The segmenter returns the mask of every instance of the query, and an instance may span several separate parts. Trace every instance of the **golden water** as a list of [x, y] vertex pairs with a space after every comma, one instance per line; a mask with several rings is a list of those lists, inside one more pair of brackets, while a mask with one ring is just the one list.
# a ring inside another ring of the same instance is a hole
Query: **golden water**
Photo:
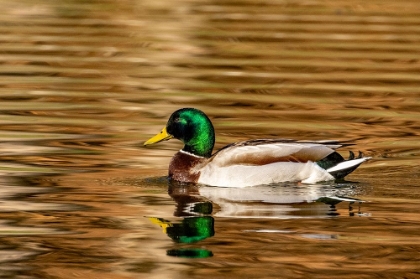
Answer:
[[[2, 0], [0, 4], [2, 15], [0, 19], [0, 183], [0, 278], [420, 278], [419, 208], [420, 204], [419, 158], [420, 80], [420, 1], [330, 1], [326, 0], [300, 1], [204, 1], [190, 0], [168, 1], [20, 1]], [[182, 146], [174, 140], [145, 149], [141, 143], [162, 129], [172, 111], [182, 107], [198, 107], [209, 115], [216, 129], [216, 149], [232, 142], [251, 138], [274, 137], [314, 140], [332, 139], [352, 142], [356, 145], [342, 149], [345, 157], [350, 149], [374, 157], [347, 178], [354, 183], [311, 185], [277, 185], [235, 190], [169, 185], [165, 177], [170, 157]], [[207, 236], [190, 244], [170, 237], [170, 230], [195, 223], [208, 224]], [[334, 203], [334, 196], [344, 196], [355, 200]]]

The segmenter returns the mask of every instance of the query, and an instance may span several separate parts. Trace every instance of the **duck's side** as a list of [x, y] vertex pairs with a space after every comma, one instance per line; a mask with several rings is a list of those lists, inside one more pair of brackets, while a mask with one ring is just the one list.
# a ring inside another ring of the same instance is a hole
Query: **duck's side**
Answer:
[[334, 177], [314, 163], [312, 162], [301, 163], [285, 162], [279, 162], [277, 163], [273, 163], [262, 166], [240, 165], [234, 165], [226, 167], [216, 167], [212, 165], [208, 166], [201, 171], [198, 183], [207, 185], [225, 187], [242, 187], [260, 185], [284, 182], [292, 182], [315, 183], [321, 181], [333, 180]]
[[356, 169], [360, 164], [369, 159], [368, 157], [350, 158], [346, 160], [334, 150], [342, 145], [336, 144], [331, 144], [296, 142], [288, 140], [252, 140], [232, 144], [220, 150], [208, 159], [180, 150], [172, 159], [169, 170], [169, 177], [178, 181], [199, 183], [212, 186], [231, 187], [242, 187], [284, 182], [294, 182], [313, 183], [331, 180], [340, 179]]

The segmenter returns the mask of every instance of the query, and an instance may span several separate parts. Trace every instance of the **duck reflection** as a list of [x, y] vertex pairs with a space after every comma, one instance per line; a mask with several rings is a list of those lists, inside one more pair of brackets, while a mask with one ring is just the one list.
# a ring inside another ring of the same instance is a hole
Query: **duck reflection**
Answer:
[[[214, 219], [211, 215], [213, 211], [213, 203], [199, 195], [199, 187], [195, 185], [184, 185], [170, 181], [168, 191], [169, 195], [175, 200], [176, 206], [174, 216], [183, 218], [178, 222], [172, 222], [163, 218], [149, 217], [151, 222], [160, 226], [165, 234], [167, 234], [174, 242], [179, 243], [189, 244], [198, 242], [210, 237], [214, 236]], [[184, 248], [167, 250], [167, 255], [170, 256], [192, 258], [203, 258], [213, 256], [212, 252], [208, 249], [192, 247], [194, 248]]]
[[[348, 216], [362, 215], [359, 205], [365, 201], [337, 195], [341, 193], [353, 193], [354, 191], [349, 185], [345, 186], [321, 185], [302, 185], [290, 184], [267, 186], [260, 186], [241, 188], [227, 188], [202, 186], [181, 183], [174, 181], [169, 181], [168, 193], [176, 203], [174, 216], [183, 218], [176, 223], [162, 218], [148, 217], [151, 222], [161, 227], [164, 233], [168, 235], [174, 242], [189, 244], [198, 242], [215, 235], [214, 224], [214, 217], [247, 218], [275, 218], [279, 219], [302, 218], [323, 218], [340, 215], [336, 207], [337, 203], [348, 202]], [[200, 248], [169, 249], [166, 255], [181, 257], [207, 257], [212, 256], [211, 251]], [[354, 213], [353, 206], [357, 202], [358, 206], [358, 211]]]
[[[213, 187], [181, 184], [176, 182], [170, 182], [168, 193], [173, 198], [176, 203], [175, 216], [181, 217], [201, 215], [205, 214], [220, 217], [249, 218], [277, 218], [277, 219], [326, 217], [340, 215], [335, 206], [341, 202], [349, 202], [349, 215], [353, 216], [357, 214], [362, 214], [360, 211], [360, 204], [362, 200], [342, 196], [338, 194], [345, 193], [350, 194], [355, 191], [348, 185], [340, 186], [313, 184], [315, 185], [304, 185], [288, 184], [268, 186], [260, 186], [240, 188], [233, 188]], [[358, 213], [353, 212], [352, 204], [359, 203]]]
[[149, 217], [150, 221], [162, 227], [164, 233], [166, 233], [170, 238], [176, 242], [181, 243], [192, 243], [200, 241], [205, 239], [214, 235], [214, 218], [210, 216], [202, 216], [198, 217], [191, 217], [182, 219], [182, 221], [178, 223], [174, 223], [167, 220], [161, 218]]
[[[184, 243], [189, 244], [198, 242], [210, 237], [214, 236], [214, 218], [210, 216], [197, 216], [195, 217], [184, 217], [181, 222], [173, 222], [163, 219], [164, 218], [149, 217], [149, 220], [153, 223], [158, 225], [162, 228], [164, 233], [168, 235], [175, 243]], [[213, 253], [209, 250], [202, 248], [193, 247], [191, 248], [180, 248], [167, 250], [167, 255], [170, 256], [190, 258], [204, 258], [213, 256]]]

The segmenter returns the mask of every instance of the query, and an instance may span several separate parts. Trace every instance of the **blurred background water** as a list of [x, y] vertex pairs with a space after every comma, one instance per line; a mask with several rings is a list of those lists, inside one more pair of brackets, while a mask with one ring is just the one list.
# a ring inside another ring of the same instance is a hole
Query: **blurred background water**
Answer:
[[[158, 1], [2, 0], [0, 22], [0, 278], [361, 278], [420, 278], [420, 242], [418, 238], [420, 194], [419, 170], [420, 68], [420, 2], [413, 0], [399, 2], [387, 0], [378, 1], [278, 0], [199, 1], [195, 0]], [[287, 184], [237, 189], [171, 185], [165, 178], [170, 157], [182, 146], [175, 140], [144, 149], [142, 142], [161, 130], [172, 111], [182, 107], [198, 107], [209, 115], [216, 129], [217, 149], [229, 143], [250, 138], [290, 138], [304, 140], [334, 139], [356, 144], [341, 150], [346, 157], [350, 149], [374, 157], [347, 178], [352, 182], [314, 185]]]

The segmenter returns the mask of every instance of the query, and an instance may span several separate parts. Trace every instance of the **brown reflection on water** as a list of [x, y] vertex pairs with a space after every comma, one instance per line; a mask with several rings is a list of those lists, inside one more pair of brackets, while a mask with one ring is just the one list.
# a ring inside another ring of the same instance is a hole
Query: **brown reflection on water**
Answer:
[[[22, 258], [31, 269], [27, 273], [44, 278], [68, 278], [68, 273], [77, 274], [81, 277], [96, 276], [129, 278], [141, 275], [150, 276], [171, 276], [174, 272], [195, 277], [202, 276], [216, 276], [222, 271], [234, 276], [249, 275], [256, 276], [262, 272], [268, 277], [287, 276], [297, 273], [355, 277], [354, 268], [361, 269], [366, 277], [374, 276], [387, 268], [391, 277], [416, 271], [418, 259], [414, 257], [418, 248], [416, 244], [417, 202], [394, 199], [380, 199], [362, 204], [362, 211], [372, 213], [363, 217], [349, 216], [347, 202], [336, 204], [339, 217], [320, 218], [316, 215], [305, 214], [305, 218], [294, 219], [238, 218], [214, 216], [215, 235], [199, 242], [190, 244], [175, 243], [144, 216], [157, 216], [175, 222], [182, 220], [172, 215], [178, 206], [177, 199], [172, 200], [167, 193], [167, 182], [161, 179], [138, 179], [132, 171], [118, 175], [109, 171], [110, 176], [83, 174], [68, 177], [55, 187], [55, 193], [49, 193], [29, 198], [29, 202], [59, 202], [65, 205], [72, 205], [73, 210], [63, 207], [58, 211], [45, 211], [29, 212], [11, 216], [14, 220], [19, 219], [18, 226], [47, 228], [56, 230], [42, 233], [35, 231], [23, 239], [10, 236], [3, 238], [3, 244], [16, 245], [20, 251], [36, 251], [35, 255]], [[173, 249], [189, 249], [197, 248], [211, 250], [213, 257], [195, 260], [167, 257], [167, 251]], [[44, 182], [44, 187], [50, 187], [48, 177], [38, 178]], [[276, 205], [265, 209], [276, 213]], [[306, 207], [318, 210], [316, 204]], [[12, 264], [20, 269], [20, 262]], [[363, 189], [369, 185], [358, 185]], [[300, 209], [306, 210], [297, 204]]]

